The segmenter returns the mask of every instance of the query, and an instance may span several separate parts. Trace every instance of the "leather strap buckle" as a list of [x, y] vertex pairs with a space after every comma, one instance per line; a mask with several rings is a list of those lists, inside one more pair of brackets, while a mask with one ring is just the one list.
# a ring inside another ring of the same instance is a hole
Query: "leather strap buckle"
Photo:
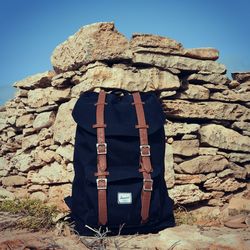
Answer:
[[[150, 145], [145, 145], [147, 144], [143, 145], [140, 145], [140, 152], [141, 156], [150, 156]], [[147, 152], [144, 152], [144, 149], [147, 149]]]
[[106, 190], [107, 188], [107, 178], [97, 178], [96, 181], [97, 185], [97, 189], [100, 190]]
[[[153, 180], [151, 179], [143, 179], [143, 191], [147, 191], [150, 192], [153, 190]], [[147, 187], [147, 184], [149, 184], [149, 187]]]
[[[97, 154], [99, 155], [102, 154], [107, 154], [107, 143], [96, 143]], [[101, 148], [99, 147], [104, 147], [104, 150], [103, 151], [99, 149]]]

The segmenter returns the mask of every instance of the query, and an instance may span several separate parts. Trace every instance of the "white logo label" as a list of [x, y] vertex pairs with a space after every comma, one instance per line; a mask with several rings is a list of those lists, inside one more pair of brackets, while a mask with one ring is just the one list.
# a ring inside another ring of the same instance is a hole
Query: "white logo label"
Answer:
[[132, 193], [119, 192], [118, 195], [118, 204], [132, 204]]

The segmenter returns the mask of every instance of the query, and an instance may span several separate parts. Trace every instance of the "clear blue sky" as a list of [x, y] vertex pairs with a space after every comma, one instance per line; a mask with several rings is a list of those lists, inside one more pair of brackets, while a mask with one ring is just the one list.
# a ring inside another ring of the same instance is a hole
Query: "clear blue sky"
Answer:
[[246, 0], [171, 0], [88, 0], [0, 0], [0, 25], [1, 29], [0, 48], [1, 67], [0, 78], [0, 106], [14, 96], [15, 88], [11, 86], [15, 81], [20, 80], [30, 75], [52, 69], [50, 62], [50, 56], [54, 48], [78, 30], [82, 26], [96, 22], [109, 21], [114, 21], [117, 29], [129, 39], [134, 32], [150, 33], [170, 37], [182, 43], [186, 48], [199, 47], [214, 47], [220, 50], [220, 62], [226, 65], [229, 73], [236, 71], [250, 71], [250, 1]]

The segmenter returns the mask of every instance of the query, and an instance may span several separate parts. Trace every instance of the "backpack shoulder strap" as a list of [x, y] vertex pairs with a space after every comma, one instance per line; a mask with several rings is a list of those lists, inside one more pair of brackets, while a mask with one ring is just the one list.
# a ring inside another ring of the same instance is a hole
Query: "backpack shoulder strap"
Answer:
[[148, 219], [149, 213], [150, 203], [151, 197], [151, 193], [153, 189], [153, 181], [150, 174], [153, 170], [151, 165], [150, 154], [150, 146], [148, 143], [148, 139], [147, 128], [150, 126], [146, 124], [146, 123], [143, 105], [145, 103], [141, 101], [141, 97], [139, 92], [134, 92], [136, 93], [132, 93], [134, 102], [132, 102], [132, 105], [135, 105], [136, 112], [138, 124], [134, 126], [139, 129], [140, 143], [140, 163], [141, 167], [139, 170], [143, 175], [143, 186], [141, 196], [141, 216], [142, 218], [141, 223], [146, 223]]
[[98, 199], [98, 221], [100, 225], [105, 225], [107, 222], [107, 197], [106, 193], [107, 187], [107, 180], [106, 176], [110, 174], [106, 171], [107, 167], [107, 162], [106, 158], [107, 150], [107, 145], [105, 141], [105, 132], [104, 127], [105, 129], [106, 125], [104, 122], [104, 107], [107, 103], [105, 101], [106, 96], [106, 92], [102, 89], [99, 93], [97, 103], [94, 104], [98, 107], [96, 107], [96, 124], [91, 125], [93, 128], [97, 128], [97, 141], [96, 145], [97, 155], [97, 171], [94, 176], [97, 176], [96, 183], [97, 181]]

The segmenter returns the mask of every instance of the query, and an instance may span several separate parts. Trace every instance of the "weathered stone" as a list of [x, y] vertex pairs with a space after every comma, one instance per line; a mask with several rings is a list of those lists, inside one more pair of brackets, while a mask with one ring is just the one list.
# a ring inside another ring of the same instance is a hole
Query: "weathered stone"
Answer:
[[64, 200], [64, 198], [70, 195], [71, 195], [72, 189], [72, 185], [70, 184], [63, 184], [59, 186], [51, 186], [49, 190], [48, 197], [48, 204], [53, 204], [57, 206], [61, 211], [68, 211], [69, 209], [66, 204]]
[[33, 134], [28, 136], [23, 137], [22, 144], [22, 150], [24, 151], [30, 148], [37, 146], [39, 143], [39, 139], [37, 134]]
[[177, 185], [168, 191], [169, 192], [169, 196], [173, 199], [175, 203], [181, 204], [185, 204], [197, 202], [211, 198], [212, 195], [211, 194], [202, 192], [199, 188], [199, 187], [194, 184], [187, 184], [185, 185]]
[[75, 75], [76, 75], [75, 71], [69, 71], [59, 74], [55, 75], [52, 79], [51, 85], [54, 87], [61, 88], [69, 86], [73, 84], [73, 83], [70, 79]]
[[178, 155], [189, 156], [193, 156], [198, 154], [199, 148], [199, 140], [177, 140], [172, 143], [173, 148], [173, 153]]
[[32, 163], [34, 160], [31, 154], [23, 153], [19, 153], [21, 154], [16, 154], [11, 160], [11, 165], [19, 171], [22, 172], [28, 172], [31, 168], [32, 170]]
[[169, 55], [164, 55], [152, 53], [134, 53], [132, 59], [134, 63], [142, 63], [151, 65], [163, 68], [175, 68], [180, 70], [189, 71], [206, 71], [208, 72], [221, 74], [225, 73], [226, 69], [224, 65], [218, 63], [211, 60], [202, 60], [189, 58], [181, 56]]
[[188, 99], [201, 100], [205, 100], [209, 99], [209, 95], [210, 91], [206, 88], [202, 86], [192, 84], [188, 84], [188, 88], [178, 94], [177, 95], [179, 99]]
[[167, 97], [172, 96], [176, 94], [176, 91], [164, 91], [164, 90], [160, 92], [160, 94], [159, 98], [162, 99]]
[[220, 179], [221, 178], [229, 176], [233, 176], [233, 170], [229, 169], [225, 169], [222, 171], [217, 173], [217, 175]]
[[24, 115], [23, 115], [17, 118], [16, 121], [16, 126], [18, 127], [22, 127], [26, 126], [27, 127], [31, 127], [34, 119], [34, 115], [32, 114], [26, 114]]
[[73, 162], [73, 155], [74, 149], [72, 145], [70, 144], [67, 145], [58, 147], [56, 151], [56, 153], [57, 153], [63, 157], [66, 161], [70, 161]]
[[245, 164], [244, 167], [246, 170], [246, 174], [247, 172], [246, 177], [249, 178], [250, 178], [250, 164]]
[[[243, 163], [250, 161], [250, 154], [248, 153], [233, 153], [235, 152], [227, 154], [224, 153], [225, 157], [227, 157], [230, 161], [234, 162]], [[218, 154], [222, 154], [222, 152], [218, 152]]]
[[187, 77], [187, 80], [192, 83], [202, 84], [205, 83], [213, 84], [217, 85], [221, 85], [225, 84], [229, 82], [229, 80], [226, 75], [218, 74], [217, 74], [193, 73]]
[[217, 92], [211, 93], [210, 98], [212, 100], [226, 101], [231, 102], [238, 102], [236, 101], [246, 102], [250, 101], [250, 94], [248, 93], [241, 93], [234, 90], [225, 90], [221, 92]]
[[238, 121], [237, 121], [232, 124], [232, 128], [237, 130], [237, 129], [250, 132], [250, 122]]
[[46, 191], [49, 187], [49, 185], [41, 185], [35, 184], [28, 187], [28, 192], [31, 193], [39, 191], [47, 192]]
[[[239, 231], [237, 229], [225, 228], [227, 227], [212, 226], [208, 226], [209, 220], [214, 214], [210, 212], [209, 216], [203, 215], [202, 221], [207, 220], [206, 226], [194, 225], [181, 224], [181, 225], [166, 229], [161, 231], [157, 234], [150, 234], [147, 236], [144, 235], [138, 236], [129, 240], [125, 238], [123, 243], [125, 249], [146, 249], [151, 250], [155, 249], [164, 250], [168, 249], [185, 250], [197, 249], [222, 250], [235, 250], [240, 249], [244, 250], [249, 248], [249, 233], [247, 229]], [[109, 249], [115, 249], [115, 245], [114, 247]]]
[[14, 200], [15, 196], [14, 193], [11, 192], [1, 187], [0, 188], [0, 201], [7, 200]]
[[188, 140], [197, 139], [197, 135], [191, 134], [186, 134], [182, 136], [181, 140]]
[[216, 176], [216, 174], [217, 173], [214, 172], [206, 174], [204, 178], [201, 180], [204, 181], [210, 179]]
[[8, 170], [4, 169], [0, 169], [0, 178], [6, 176], [8, 176], [9, 172]]
[[19, 88], [28, 89], [43, 88], [47, 87], [51, 85], [51, 80], [54, 75], [54, 72], [50, 71], [46, 71], [46, 72], [36, 74], [28, 77], [20, 81], [16, 82], [15, 82], [13, 86]]
[[128, 41], [125, 36], [118, 32], [115, 28], [113, 23], [104, 22], [100, 22], [85, 26], [78, 30], [74, 35], [69, 37], [66, 41], [56, 47], [51, 57], [51, 62], [54, 68], [58, 72], [62, 72], [77, 69], [83, 65], [94, 61], [103, 60], [110, 60], [127, 59], [131, 58], [131, 54], [128, 49], [129, 45]]
[[44, 140], [46, 140], [52, 138], [53, 134], [51, 127], [49, 128], [42, 128], [39, 133], [38, 136], [40, 142]]
[[203, 86], [210, 90], [215, 90], [219, 91], [223, 90], [227, 90], [229, 88], [225, 85], [217, 84], [208, 83], [206, 83], [201, 86]]
[[27, 104], [31, 107], [36, 108], [44, 106], [48, 104], [54, 104], [55, 102], [68, 100], [69, 99], [70, 89], [56, 89], [52, 87], [47, 87], [49, 88], [41, 89], [35, 89], [28, 92], [28, 99]]
[[48, 105], [41, 107], [36, 108], [35, 111], [37, 113], [45, 112], [48, 111], [57, 110], [58, 106], [57, 104], [50, 104], [52, 105]]
[[31, 200], [32, 199], [40, 200], [44, 202], [47, 201], [47, 197], [45, 193], [40, 191], [36, 191], [38, 192], [33, 192], [30, 196]]
[[202, 143], [207, 143], [205, 144], [223, 149], [224, 149], [236, 151], [241, 151], [250, 152], [250, 138], [247, 136], [243, 136], [237, 132], [231, 129], [226, 128], [223, 126], [214, 124], [210, 124], [208, 125], [202, 126], [199, 131], [201, 144]]
[[199, 155], [216, 155], [218, 151], [218, 150], [217, 148], [207, 147], [199, 147]]
[[50, 165], [47, 165], [45, 166], [36, 173], [33, 173], [31, 177], [31, 181], [32, 183], [41, 184], [65, 183], [72, 182], [73, 178], [73, 174], [66, 171], [63, 166], [57, 163], [58, 162], [54, 162]]
[[166, 54], [180, 55], [192, 58], [202, 59], [217, 60], [219, 56], [219, 51], [213, 48], [198, 48], [184, 49], [181, 43], [178, 42], [170, 38], [159, 36], [158, 35], [146, 34], [134, 33], [130, 42], [130, 46], [133, 52], [148, 52]]
[[173, 163], [174, 165], [173, 154], [173, 149], [171, 144], [166, 143], [165, 147], [165, 160], [164, 158], [165, 166], [165, 180], [168, 188], [172, 188], [173, 187], [175, 183], [174, 172], [174, 168]]
[[0, 157], [0, 170], [4, 170], [8, 169], [8, 160], [4, 157]]
[[231, 74], [233, 79], [236, 80], [241, 83], [248, 81], [250, 81], [250, 72], [235, 72]]
[[7, 119], [6, 121], [7, 117], [7, 112], [0, 112], [0, 131], [1, 131], [8, 127], [9, 125], [7, 123]]
[[132, 51], [136, 51], [141, 48], [146, 49], [150, 49], [157, 50], [158, 53], [160, 49], [162, 53], [163, 52], [168, 53], [171, 51], [175, 51], [182, 50], [183, 48], [182, 44], [170, 38], [156, 35], [139, 33], [133, 33], [132, 37], [130, 41], [130, 46], [132, 49]]
[[139, 90], [140, 91], [161, 90], [165, 89], [168, 90], [176, 89], [180, 87], [180, 83], [178, 77], [169, 72], [160, 70], [156, 68], [140, 69], [125, 69], [118, 67], [114, 67], [110, 68], [105, 65], [99, 65], [99, 64], [95, 67], [89, 68], [87, 72], [82, 76], [75, 77], [75, 82], [77, 78], [79, 83], [72, 88], [72, 96], [75, 97], [79, 96], [83, 92], [97, 87], [112, 88], [120, 88], [125, 89], [131, 91]]
[[16, 129], [12, 127], [8, 127], [6, 130], [7, 134], [7, 137], [10, 138], [15, 136], [16, 134]]
[[239, 197], [235, 196], [237, 197], [232, 197], [229, 201], [228, 207], [226, 208], [228, 211], [228, 215], [235, 215], [243, 213], [245, 214], [249, 214], [250, 212], [250, 199], [248, 199], [242, 196]]
[[202, 182], [205, 177], [205, 175], [201, 174], [176, 174], [174, 175], [175, 179], [175, 184], [197, 184]]
[[16, 120], [16, 116], [17, 117], [15, 113], [14, 112], [12, 117], [8, 117], [6, 120], [6, 123], [10, 125], [15, 125]]
[[[74, 140], [75, 134], [76, 124], [71, 115], [74, 106], [77, 99], [71, 99], [69, 102], [65, 103], [60, 106], [57, 114], [56, 119], [52, 127], [53, 133], [54, 134], [53, 138], [55, 142], [59, 142], [60, 144], [64, 144], [70, 142], [74, 145]], [[69, 115], [64, 115], [67, 114]]]
[[237, 179], [242, 179], [244, 180], [247, 176], [247, 169], [244, 167], [242, 167], [233, 162], [229, 162], [228, 168], [229, 167], [233, 172], [233, 176]]
[[234, 89], [240, 86], [240, 83], [239, 82], [235, 80], [230, 80], [232, 81], [228, 82], [228, 85], [230, 89]]
[[245, 107], [241, 105], [237, 104], [226, 103], [220, 102], [192, 102], [181, 100], [163, 100], [163, 107], [167, 115], [167, 116], [175, 118], [194, 118], [207, 119], [230, 120], [234, 121], [237, 120], [250, 120], [250, 110]]
[[[28, 91], [29, 90], [23, 89], [17, 89], [17, 91], [15, 93], [15, 97], [23, 97], [27, 97]], [[23, 99], [25, 98], [21, 98]]]
[[205, 60], [217, 60], [219, 57], [219, 51], [217, 49], [213, 48], [193, 48], [189, 49], [184, 49], [184, 51], [183, 55], [188, 57], [193, 58]]
[[186, 123], [174, 122], [167, 121], [165, 125], [164, 124], [165, 134], [167, 136], [175, 136], [179, 134], [187, 134], [198, 131], [200, 127], [200, 125], [198, 124], [190, 124]]
[[190, 160], [187, 160], [182, 163], [178, 166], [181, 171], [181, 173], [196, 174], [202, 173], [217, 172], [222, 170], [227, 167], [228, 163], [227, 159], [222, 156], [216, 155], [217, 156], [213, 156], [207, 155], [209, 156], [199, 156]]
[[208, 190], [214, 190], [221, 191], [232, 192], [237, 190], [246, 186], [246, 183], [241, 183], [237, 181], [233, 178], [228, 178], [224, 180], [216, 176], [216, 177], [209, 179], [206, 182], [205, 180], [204, 187]]
[[44, 151], [40, 150], [36, 153], [35, 158], [36, 160], [40, 160], [46, 162], [46, 163], [50, 163], [54, 161], [56, 157], [56, 153], [55, 152], [51, 150], [48, 150]]
[[52, 111], [48, 112], [43, 112], [38, 114], [38, 115], [35, 119], [33, 123], [33, 128], [35, 128], [37, 130], [41, 130], [39, 129], [50, 127], [53, 123], [55, 119], [55, 113]]
[[26, 177], [17, 175], [14, 175], [12, 176], [3, 177], [2, 180], [2, 185], [5, 186], [21, 186], [26, 184]]
[[53, 87], [61, 88], [70, 86], [71, 84], [72, 86], [72, 82], [67, 79], [63, 78], [59, 78], [54, 80], [53, 80], [51, 84]]

